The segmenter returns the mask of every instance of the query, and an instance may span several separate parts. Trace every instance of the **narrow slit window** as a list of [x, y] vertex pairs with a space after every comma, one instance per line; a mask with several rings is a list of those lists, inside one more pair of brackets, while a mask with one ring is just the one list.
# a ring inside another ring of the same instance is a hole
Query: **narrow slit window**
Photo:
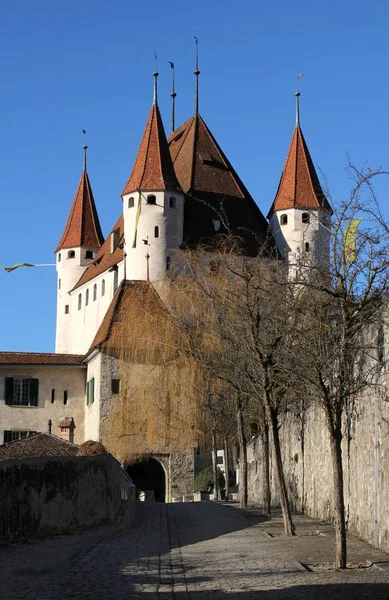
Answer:
[[166, 270], [169, 270], [170, 268], [171, 260], [170, 256], [167, 256], [166, 261]]
[[55, 389], [52, 389], [51, 394], [51, 403], [53, 404], [55, 401]]
[[105, 294], [105, 281], [103, 278], [101, 285], [101, 296], [104, 296]]
[[128, 208], [133, 208], [135, 203], [134, 198], [135, 197], [130, 197], [128, 200]]
[[93, 289], [93, 301], [96, 301], [97, 297], [97, 284], [94, 284]]
[[69, 305], [65, 305], [65, 311], [64, 309], [65, 314], [69, 314]]
[[159, 227], [157, 226], [155, 226], [154, 231], [154, 236], [155, 238], [159, 238]]
[[111, 381], [111, 390], [112, 394], [119, 394], [120, 392], [120, 379], [116, 378], [113, 378]]
[[85, 295], [85, 305], [86, 307], [89, 303], [89, 289], [87, 289]]
[[176, 198], [174, 197], [170, 197], [169, 200], [169, 207], [175, 209], [176, 207]]
[[69, 391], [65, 390], [64, 391], [63, 401], [64, 405], [67, 405], [68, 401], [68, 392]]
[[305, 251], [307, 254], [310, 250], [310, 246], [309, 242], [305, 242], [304, 249], [305, 247]]
[[58, 282], [58, 289], [61, 289], [61, 279], [59, 279]]
[[61, 262], [61, 253], [59, 253], [58, 258], [58, 262]]
[[78, 310], [81, 310], [82, 304], [82, 296], [80, 293], [78, 296]]

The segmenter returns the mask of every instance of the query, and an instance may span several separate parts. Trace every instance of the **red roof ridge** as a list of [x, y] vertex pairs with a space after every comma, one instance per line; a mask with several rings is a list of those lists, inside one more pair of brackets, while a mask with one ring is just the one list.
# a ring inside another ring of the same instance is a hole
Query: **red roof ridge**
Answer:
[[56, 252], [64, 248], [77, 247], [82, 246], [90, 248], [100, 248], [104, 240], [97, 212], [90, 181], [87, 172], [83, 170], [80, 179], [63, 234], [55, 251]]
[[123, 190], [122, 195], [141, 189], [153, 191], [172, 190], [180, 190], [180, 188], [174, 169], [168, 146], [163, 124], [158, 105], [153, 104], [151, 109], [149, 115], [131, 174]]
[[42, 365], [46, 364], [53, 365], [81, 365], [83, 359], [83, 355], [75, 354], [55, 353], [33, 352], [14, 352], [0, 351], [0, 365], [21, 364]]

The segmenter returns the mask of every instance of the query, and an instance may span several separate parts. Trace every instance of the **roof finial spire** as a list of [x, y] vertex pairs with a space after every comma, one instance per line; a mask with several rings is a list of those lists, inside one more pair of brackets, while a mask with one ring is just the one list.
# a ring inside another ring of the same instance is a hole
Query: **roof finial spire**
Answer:
[[175, 66], [173, 62], [169, 61], [169, 63], [173, 71], [172, 76], [172, 91], [170, 95], [172, 99], [172, 133], [175, 129], [175, 99], [177, 95], [175, 92]]
[[82, 129], [82, 133], [84, 134], [84, 143], [82, 147], [84, 151], [83, 158], [83, 172], [86, 173], [86, 161], [87, 149], [88, 147], [86, 143], [86, 130]]
[[298, 73], [297, 76], [297, 82], [295, 95], [296, 99], [296, 127], [300, 127], [300, 119], [299, 100], [300, 95], [299, 86], [299, 80], [303, 77], [303, 73]]
[[159, 74], [158, 75], [157, 68], [157, 55], [158, 54], [154, 53], [155, 59], [155, 70], [153, 74], [154, 80], [154, 84], [153, 103], [155, 105], [157, 105], [157, 78]]
[[196, 78], [195, 81], [195, 114], [198, 115], [199, 110], [199, 98], [198, 77], [200, 73], [198, 66], [198, 38], [194, 37], [196, 45], [196, 67], [194, 73]]

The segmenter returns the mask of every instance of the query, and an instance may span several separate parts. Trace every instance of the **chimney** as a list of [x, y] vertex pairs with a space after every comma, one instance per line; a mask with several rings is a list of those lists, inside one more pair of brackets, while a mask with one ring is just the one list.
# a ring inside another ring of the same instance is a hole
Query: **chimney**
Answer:
[[74, 431], [76, 427], [74, 421], [72, 417], [65, 417], [60, 420], [58, 424], [59, 432], [59, 436], [64, 439], [74, 444]]

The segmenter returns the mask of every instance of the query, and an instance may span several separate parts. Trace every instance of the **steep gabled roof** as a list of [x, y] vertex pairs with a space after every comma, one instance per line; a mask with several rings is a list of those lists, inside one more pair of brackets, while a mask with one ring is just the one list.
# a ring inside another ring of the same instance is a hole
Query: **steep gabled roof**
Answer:
[[267, 237], [268, 225], [263, 215], [200, 115], [196, 114], [170, 135], [168, 142], [176, 174], [182, 189], [186, 193], [184, 223], [184, 242], [192, 247], [201, 242], [211, 243], [217, 236], [213, 223], [213, 218], [221, 221], [219, 234], [231, 233], [242, 238], [249, 253], [255, 253]]
[[174, 190], [180, 190], [173, 166], [159, 109], [157, 105], [153, 103], [146, 126], [131, 175], [121, 195], [133, 192], [139, 189], [151, 191]]
[[[146, 281], [122, 281], [114, 296], [103, 320], [90, 347], [90, 351], [97, 348], [104, 352], [111, 353], [130, 352], [134, 361], [141, 363], [149, 361], [158, 361], [158, 357], [166, 350], [165, 326], [170, 317], [169, 312], [150, 282]], [[172, 341], [172, 354], [174, 351], [174, 342]]]
[[96, 248], [100, 248], [104, 240], [100, 224], [87, 171], [83, 171], [80, 180], [63, 235], [55, 251], [56, 252], [64, 248], [77, 247]]
[[[76, 289], [86, 283], [90, 281], [100, 274], [116, 265], [123, 260], [123, 245], [124, 225], [123, 216], [122, 214], [112, 229], [110, 233], [97, 253], [93, 262], [89, 264], [87, 268], [71, 291]], [[111, 250], [111, 234], [117, 230], [119, 231], [118, 240], [118, 244], [112, 253]]]
[[268, 216], [274, 211], [290, 209], [290, 208], [313, 209], [324, 208], [332, 213], [331, 207], [324, 194], [320, 183], [301, 129], [299, 125], [296, 125], [277, 192]]
[[76, 456], [78, 451], [78, 446], [68, 441], [54, 435], [47, 433], [37, 433], [29, 436], [21, 440], [17, 440], [0, 446], [0, 460], [32, 458], [47, 456]]

